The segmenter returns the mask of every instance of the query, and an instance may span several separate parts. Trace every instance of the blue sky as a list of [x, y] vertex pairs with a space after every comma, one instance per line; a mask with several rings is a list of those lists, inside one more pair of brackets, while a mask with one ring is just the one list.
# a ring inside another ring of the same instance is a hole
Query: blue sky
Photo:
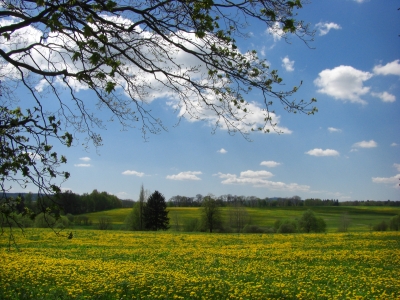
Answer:
[[[159, 190], [168, 199], [175, 195], [190, 196], [212, 194], [216, 196], [227, 194], [263, 197], [290, 197], [298, 194], [302, 199], [311, 198], [350, 200], [400, 200], [400, 120], [400, 19], [399, 2], [395, 0], [380, 1], [376, 0], [322, 0], [307, 4], [299, 13], [299, 17], [316, 30], [315, 40], [308, 45], [294, 37], [290, 37], [288, 42], [269, 32], [267, 28], [254, 24], [248, 28], [251, 38], [238, 42], [241, 53], [254, 48], [261, 57], [267, 59], [272, 69], [277, 69], [288, 88], [298, 85], [302, 79], [303, 85], [294, 97], [298, 99], [317, 98], [318, 113], [311, 116], [287, 113], [277, 101], [273, 106], [281, 133], [252, 133], [249, 142], [240, 135], [231, 136], [223, 128], [213, 134], [209, 123], [182, 119], [177, 127], [178, 117], [165, 98], [160, 97], [148, 104], [154, 114], [162, 119], [168, 130], [156, 135], [149, 134], [146, 142], [142, 137], [140, 127], [124, 131], [117, 122], [105, 123], [106, 129], [98, 130], [103, 139], [103, 146], [85, 149], [80, 145], [84, 137], [69, 149], [57, 147], [58, 151], [67, 156], [68, 164], [63, 169], [71, 172], [71, 177], [62, 187], [81, 194], [96, 189], [114, 194], [124, 199], [137, 199], [141, 184], [149, 191]], [[248, 101], [261, 104], [262, 100], [255, 92]], [[99, 111], [98, 116], [108, 118], [107, 112]], [[83, 91], [85, 97], [90, 101], [91, 94]]]

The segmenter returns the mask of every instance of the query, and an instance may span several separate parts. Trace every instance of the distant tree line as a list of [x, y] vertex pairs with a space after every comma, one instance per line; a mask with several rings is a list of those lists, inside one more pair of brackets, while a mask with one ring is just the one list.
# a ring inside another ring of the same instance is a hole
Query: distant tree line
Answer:
[[[220, 207], [226, 207], [238, 203], [242, 206], [255, 208], [270, 207], [280, 207], [303, 206], [309, 207], [322, 206], [400, 206], [400, 201], [377, 201], [373, 200], [359, 201], [360, 200], [340, 202], [338, 199], [328, 199], [310, 198], [303, 200], [298, 196], [286, 197], [260, 198], [253, 196], [240, 196], [228, 194], [217, 197], [213, 197]], [[208, 196], [198, 194], [194, 197], [190, 197], [177, 195], [172, 197], [168, 200], [168, 207], [201, 207], [204, 198]]]
[[[40, 212], [42, 207], [47, 205], [47, 202], [51, 201], [57, 204], [61, 214], [71, 214], [75, 215], [108, 210], [123, 207], [122, 201], [116, 196], [103, 191], [102, 193], [95, 189], [90, 194], [86, 193], [82, 195], [76, 194], [70, 191], [67, 191], [58, 195], [54, 198], [40, 197], [37, 194], [27, 193], [16, 194], [14, 199], [16, 199], [16, 213], [22, 213], [25, 211], [25, 207], [36, 213]], [[133, 202], [129, 202], [131, 208]]]
[[389, 206], [400, 207], [400, 201], [395, 201], [387, 200], [383, 201], [373, 200], [355, 200], [353, 201], [348, 201], [340, 202], [340, 206]]

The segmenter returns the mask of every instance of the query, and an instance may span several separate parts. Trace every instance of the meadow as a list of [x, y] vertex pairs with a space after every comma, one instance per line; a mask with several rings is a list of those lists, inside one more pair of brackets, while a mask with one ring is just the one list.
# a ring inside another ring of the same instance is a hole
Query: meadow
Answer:
[[[376, 206], [351, 206], [303, 207], [284, 207], [262, 208], [246, 208], [252, 225], [253, 224], [264, 228], [273, 227], [275, 221], [289, 219], [300, 218], [305, 210], [310, 209], [314, 211], [316, 215], [323, 218], [327, 225], [327, 232], [336, 232], [340, 224], [342, 216], [346, 213], [350, 219], [349, 231], [354, 232], [362, 232], [371, 231], [372, 226], [383, 221], [387, 221], [394, 216], [400, 214], [400, 207]], [[201, 208], [197, 207], [168, 207], [171, 230], [174, 231], [183, 229], [185, 223], [192, 219], [201, 219]], [[123, 228], [124, 220], [131, 210], [130, 208], [122, 208], [102, 212], [90, 213], [86, 215], [96, 225], [100, 216], [107, 216], [111, 218], [114, 230]], [[227, 220], [228, 211], [228, 207], [222, 207], [223, 220]]]
[[67, 232], [61, 232], [59, 236], [49, 229], [28, 228], [23, 236], [20, 230], [14, 231], [18, 247], [8, 248], [8, 234], [0, 235], [0, 282], [0, 299], [400, 299], [400, 232], [366, 232], [311, 234], [219, 234], [193, 233], [101, 231], [73, 229], [74, 237], [67, 240]]

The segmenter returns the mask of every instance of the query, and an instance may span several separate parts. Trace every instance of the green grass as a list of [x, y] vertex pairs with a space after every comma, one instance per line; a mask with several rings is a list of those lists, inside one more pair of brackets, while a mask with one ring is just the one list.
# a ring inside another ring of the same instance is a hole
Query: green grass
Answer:
[[[273, 226], [276, 220], [294, 219], [300, 217], [306, 209], [310, 209], [314, 211], [316, 215], [323, 218], [327, 224], [327, 232], [336, 232], [340, 224], [342, 215], [346, 212], [351, 220], [349, 231], [370, 231], [372, 226], [384, 220], [387, 221], [394, 215], [400, 214], [400, 207], [352, 206], [343, 206], [333, 207], [286, 207], [282, 208], [278, 207], [268, 208], [246, 208], [252, 224], [265, 228]], [[170, 220], [171, 230], [175, 229], [176, 219], [180, 228], [190, 220], [201, 217], [201, 208], [195, 207], [168, 207]], [[95, 225], [100, 216], [108, 216], [112, 218], [113, 226], [114, 229], [122, 229], [124, 224], [124, 220], [131, 210], [130, 208], [125, 208], [86, 214]], [[228, 210], [225, 206], [222, 210], [223, 219], [227, 220]]]

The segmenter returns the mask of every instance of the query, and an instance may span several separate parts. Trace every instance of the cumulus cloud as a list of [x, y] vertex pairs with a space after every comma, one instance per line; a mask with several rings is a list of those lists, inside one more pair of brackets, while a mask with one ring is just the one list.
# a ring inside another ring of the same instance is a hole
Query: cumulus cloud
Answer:
[[400, 76], [400, 61], [399, 59], [382, 66], [383, 65], [378, 65], [373, 68], [373, 72], [378, 75], [395, 75]]
[[[234, 131], [238, 129], [247, 132], [260, 127], [275, 133], [274, 129], [263, 120], [268, 116], [264, 106], [250, 101], [242, 105], [242, 108], [246, 107], [248, 114], [234, 107], [228, 108], [220, 103], [217, 96], [212, 89], [201, 91], [201, 95], [188, 85], [185, 79], [180, 80], [176, 78], [172, 81], [167, 79], [162, 73], [150, 74], [145, 72], [138, 66], [121, 57], [121, 62], [126, 70], [127, 76], [115, 76], [118, 91], [122, 96], [117, 99], [121, 102], [121, 106], [130, 105], [130, 101], [122, 95], [129, 95], [134, 98], [139, 98], [148, 104], [157, 99], [167, 99], [167, 104], [178, 112], [178, 117], [183, 117], [192, 122], [203, 120], [210, 126], [220, 125], [218, 129]], [[177, 44], [189, 49], [201, 48], [206, 53], [211, 50], [207, 49], [209, 43], [197, 38], [193, 32], [177, 31], [171, 39], [174, 43], [169, 42], [158, 35], [136, 26], [127, 37], [130, 41], [138, 41], [138, 47], [148, 54], [147, 58], [158, 67], [162, 69], [168, 69], [171, 74], [187, 77], [201, 85], [206, 86], [210, 84], [207, 78], [207, 67], [198, 59], [173, 44]], [[23, 56], [19, 57], [23, 63], [34, 65], [43, 70], [57, 71], [66, 69], [72, 72], [79, 71], [82, 66], [78, 63], [72, 61], [70, 56], [62, 52], [51, 51], [51, 45], [55, 48], [59, 45], [67, 43], [71, 50], [78, 49], [73, 41], [56, 34], [50, 33], [43, 46], [36, 45], [31, 56]], [[10, 43], [3, 38], [0, 46], [3, 51], [9, 51], [16, 47], [20, 48], [37, 43], [42, 39], [43, 32], [32, 26], [28, 26], [21, 30], [16, 30], [19, 39], [14, 39]], [[21, 75], [11, 63], [3, 62], [0, 74], [7, 74], [7, 78], [20, 79]], [[49, 83], [40, 77], [32, 78], [32, 83], [38, 92], [45, 92]], [[131, 26], [133, 22], [127, 18], [111, 16], [101, 16], [104, 18], [125, 27]], [[67, 84], [77, 91], [90, 88], [72, 77], [67, 79]], [[155, 48], [150, 49], [141, 42], [142, 38], [151, 40], [154, 44], [158, 44], [164, 49], [169, 49], [168, 53], [161, 51], [157, 52]], [[283, 133], [292, 133], [289, 129], [279, 126], [279, 116], [270, 112], [271, 124], [277, 123], [276, 130]], [[279, 40], [284, 33], [280, 26], [277, 22], [271, 30], [275, 40]], [[62, 77], [55, 77], [55, 85], [67, 86]], [[0, 20], [0, 27], [14, 24], [15, 20]], [[126, 51], [132, 57], [138, 56], [134, 47], [128, 47]], [[221, 80], [217, 83], [221, 87], [230, 83], [226, 80]], [[45, 57], [50, 57], [56, 63], [50, 64], [46, 61]], [[178, 87], [181, 95], [185, 95], [185, 101], [175, 92]], [[227, 122], [221, 122], [221, 117], [227, 118]], [[127, 84], [126, 80], [128, 76], [131, 84]], [[199, 101], [203, 96], [206, 101]], [[30, 75], [28, 70], [24, 77]], [[79, 37], [84, 41], [85, 37], [81, 36]]]
[[273, 26], [272, 26], [267, 29], [267, 33], [271, 34], [272, 35], [275, 42], [279, 41], [284, 35], [284, 32], [279, 22], [275, 22]]
[[337, 30], [341, 29], [341, 26], [335, 23], [331, 22], [330, 23], [326, 22], [320, 22], [315, 25], [319, 31], [319, 35], [322, 36], [328, 34], [331, 29], [333, 29]]
[[290, 60], [288, 56], [287, 56], [282, 59], [282, 67], [284, 67], [286, 71], [290, 72], [294, 71], [294, 64], [295, 62]]
[[324, 150], [319, 148], [315, 148], [315, 149], [310, 150], [306, 152], [305, 153], [312, 156], [339, 156], [339, 152], [335, 150], [331, 149], [326, 149]]
[[280, 163], [273, 161], [263, 161], [259, 164], [262, 166], [271, 167], [275, 167], [280, 165], [282, 163]]
[[390, 145], [393, 147], [397, 146], [398, 144], [394, 142]]
[[90, 164], [74, 164], [75, 167], [89, 167], [92, 165]]
[[30, 159], [38, 161], [42, 158], [42, 156], [36, 153], [31, 152], [27, 151], [29, 152], [24, 152], [27, 153], [30, 158]]
[[370, 94], [373, 96], [379, 98], [384, 102], [394, 102], [396, 101], [396, 97], [393, 95], [387, 92], [377, 93], [374, 92]]
[[175, 175], [170, 175], [166, 176], [167, 179], [174, 180], [202, 180], [196, 175], [200, 175], [203, 173], [199, 171], [187, 171], [185, 172], [181, 172]]
[[398, 170], [396, 171], [399, 171], [400, 173], [400, 164], [394, 163], [393, 166], [394, 167]]
[[390, 177], [372, 177], [372, 180], [374, 183], [389, 184], [394, 186], [392, 187], [399, 188], [400, 178], [400, 174], [397, 174], [397, 175]]
[[128, 193], [123, 191], [121, 192], [119, 192], [114, 195], [121, 199], [126, 199], [128, 197]]
[[370, 87], [365, 87], [363, 82], [370, 79], [373, 75], [371, 73], [358, 70], [350, 66], [345, 66], [341, 65], [332, 69], [327, 69], [320, 72], [318, 78], [314, 80], [314, 84], [319, 88], [318, 92], [331, 96], [338, 100], [347, 101], [354, 103], [366, 104], [367, 102], [360, 97], [370, 92]]
[[141, 172], [139, 172], [132, 170], [127, 170], [121, 173], [124, 175], [131, 175], [141, 177], [143, 177], [145, 174]]
[[[265, 131], [269, 131], [272, 133], [292, 134], [292, 131], [286, 127], [280, 126], [280, 117], [273, 112], [269, 112], [269, 116], [272, 124], [277, 124], [273, 127], [270, 123], [265, 124], [266, 112], [259, 103], [253, 102], [247, 103], [246, 108], [250, 113], [246, 114], [240, 110], [234, 112], [235, 117], [244, 122], [239, 122], [230, 118], [231, 123], [235, 124], [236, 128], [241, 130], [244, 132], [249, 132], [253, 129], [261, 128]], [[207, 107], [201, 106], [196, 107], [196, 113], [202, 117], [199, 119], [191, 118], [185, 107], [177, 105], [175, 101], [171, 101], [166, 103], [179, 112], [179, 116], [186, 117], [188, 122], [196, 122], [201, 120], [212, 126], [218, 123], [220, 129], [228, 130], [226, 122], [221, 122], [221, 117]], [[212, 95], [208, 95], [205, 93], [203, 97], [207, 98], [209, 103], [213, 103], [217, 101]], [[213, 108], [218, 110], [218, 106]]]
[[353, 143], [353, 147], [358, 148], [373, 148], [378, 146], [376, 142], [373, 140], [369, 140], [371, 141], [364, 141], [358, 142], [354, 144]]
[[87, 157], [82, 157], [78, 159], [81, 159], [79, 160], [85, 161], [86, 161], [86, 162], [91, 160], [91, 158]]
[[306, 185], [300, 185], [296, 183], [287, 183], [272, 181], [268, 179], [274, 175], [267, 171], [256, 171], [246, 170], [248, 171], [241, 172], [239, 176], [235, 174], [229, 174], [220, 173], [213, 175], [218, 177], [224, 180], [220, 183], [230, 185], [249, 185], [255, 187], [267, 188], [273, 190], [298, 191], [309, 191], [310, 187]]
[[271, 172], [263, 170], [259, 171], [256, 171], [248, 170], [240, 173], [240, 177], [243, 178], [269, 178], [273, 176], [273, 175]]
[[341, 132], [342, 130], [337, 128], [331, 127], [329, 127], [328, 130], [330, 132]]
[[218, 152], [222, 154], [226, 154], [227, 152], [228, 151], [223, 148], [221, 148], [221, 149], [216, 152]]

